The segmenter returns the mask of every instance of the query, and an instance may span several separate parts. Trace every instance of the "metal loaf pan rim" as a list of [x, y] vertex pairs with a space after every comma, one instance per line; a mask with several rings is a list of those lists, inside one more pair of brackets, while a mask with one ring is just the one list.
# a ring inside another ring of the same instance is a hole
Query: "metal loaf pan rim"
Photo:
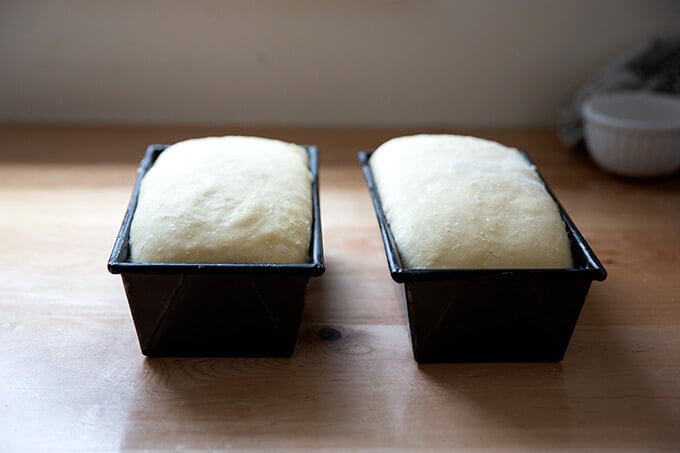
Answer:
[[[407, 269], [402, 264], [398, 250], [388, 222], [383, 211], [381, 202], [369, 163], [370, 157], [374, 151], [362, 151], [358, 155], [378, 222], [389, 268], [392, 279], [398, 283], [417, 281], [462, 279], [481, 280], [512, 279], [516, 280], [535, 279], [560, 279], [593, 280], [604, 281], [607, 276], [606, 270], [591, 248], [564, 209], [537, 169], [538, 174], [546, 189], [555, 202], [567, 228], [572, 248], [572, 255], [575, 249], [579, 252], [581, 261], [585, 262], [585, 266], [566, 269], [422, 269]], [[535, 165], [526, 152], [520, 151], [523, 156], [531, 165]]]
[[247, 263], [146, 263], [129, 261], [128, 248], [130, 226], [136, 207], [142, 180], [157, 158], [169, 145], [161, 144], [151, 144], [147, 149], [138, 169], [138, 175], [133, 190], [128, 207], [108, 261], [108, 270], [113, 274], [143, 273], [150, 274], [266, 274], [305, 275], [309, 277], [316, 277], [322, 275], [325, 270], [320, 212], [318, 174], [318, 149], [312, 145], [303, 146], [309, 155], [309, 167], [312, 177], [312, 204], [313, 216], [311, 240], [308, 259], [308, 263], [292, 264]]

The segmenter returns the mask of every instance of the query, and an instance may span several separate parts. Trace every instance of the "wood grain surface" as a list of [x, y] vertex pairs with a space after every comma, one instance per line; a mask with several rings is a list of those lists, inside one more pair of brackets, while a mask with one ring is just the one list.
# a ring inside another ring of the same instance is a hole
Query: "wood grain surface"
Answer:
[[[416, 132], [404, 129], [261, 128], [3, 125], [0, 134], [0, 451], [201, 450], [430, 450], [595, 450], [680, 451], [680, 177], [645, 182], [618, 179], [602, 174], [582, 151], [562, 149], [552, 130], [450, 130], [490, 138], [526, 150], [608, 270], [608, 280], [593, 284], [564, 361], [558, 363], [416, 364], [394, 285], [389, 276], [375, 217], [355, 155], [359, 150], [372, 148], [389, 137]], [[106, 262], [130, 196], [138, 163], [148, 143], [170, 143], [186, 137], [236, 133], [270, 136], [319, 146], [321, 153], [321, 206], [327, 272], [310, 283], [296, 353], [291, 359], [146, 359], [141, 354], [120, 279], [106, 272]]]

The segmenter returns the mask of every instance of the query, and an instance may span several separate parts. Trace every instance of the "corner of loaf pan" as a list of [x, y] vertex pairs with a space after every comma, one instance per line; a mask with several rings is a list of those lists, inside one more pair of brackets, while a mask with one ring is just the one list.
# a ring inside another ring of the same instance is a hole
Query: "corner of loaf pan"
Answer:
[[[400, 292], [408, 326], [415, 360], [419, 362], [482, 362], [559, 361], [563, 359], [592, 281], [603, 281], [606, 277], [606, 271], [586, 241], [542, 178], [548, 192], [556, 203], [567, 230], [574, 266], [566, 269], [409, 269], [404, 267], [388, 222], [385, 217], [369, 163], [372, 151], [359, 152], [359, 159], [378, 221], [389, 268], [393, 281], [404, 286]], [[527, 154], [523, 152], [523, 156], [532, 164]]]
[[312, 182], [312, 228], [307, 263], [295, 264], [174, 263], [143, 263], [131, 261], [129, 243], [131, 222], [135, 212], [142, 179], [168, 145], [149, 145], [141, 163], [131, 198], [108, 263], [110, 273], [121, 275], [142, 352], [146, 356], [200, 357], [205, 356], [232, 357], [292, 357], [297, 340], [307, 284], [310, 278], [320, 276], [325, 271], [318, 194], [318, 155], [315, 146], [306, 146]]

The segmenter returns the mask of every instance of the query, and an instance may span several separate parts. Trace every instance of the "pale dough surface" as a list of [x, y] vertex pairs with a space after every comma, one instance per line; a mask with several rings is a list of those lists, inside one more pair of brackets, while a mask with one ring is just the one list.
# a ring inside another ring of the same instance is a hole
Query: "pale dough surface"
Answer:
[[136, 262], [273, 263], [302, 263], [307, 261], [312, 223], [311, 176], [308, 166], [308, 153], [299, 146], [276, 140], [253, 137], [228, 136], [194, 139], [176, 143], [162, 152], [143, 180], [136, 209], [131, 226], [130, 241], [131, 260]]
[[573, 265], [565, 227], [555, 203], [545, 188], [533, 166], [516, 150], [494, 142], [473, 137], [449, 135], [417, 135], [396, 138], [386, 142], [373, 153], [369, 161], [385, 214], [396, 242], [404, 266], [408, 268], [568, 268]]

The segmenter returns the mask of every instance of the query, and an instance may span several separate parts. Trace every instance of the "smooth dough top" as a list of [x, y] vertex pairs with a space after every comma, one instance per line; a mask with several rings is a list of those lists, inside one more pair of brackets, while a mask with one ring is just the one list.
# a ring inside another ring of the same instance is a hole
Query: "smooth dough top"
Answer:
[[404, 267], [412, 268], [571, 268], [572, 260], [566, 229], [556, 204], [545, 188], [534, 167], [516, 150], [494, 142], [473, 137], [450, 135], [416, 135], [391, 139], [379, 147], [371, 156], [369, 161], [385, 215], [394, 236]]
[[302, 263], [307, 262], [312, 222], [311, 176], [308, 166], [308, 154], [304, 149], [296, 145], [276, 140], [253, 137], [227, 136], [186, 140], [170, 146], [161, 153], [142, 181], [137, 207], [131, 224], [130, 239], [131, 260], [137, 262], [241, 263]]

